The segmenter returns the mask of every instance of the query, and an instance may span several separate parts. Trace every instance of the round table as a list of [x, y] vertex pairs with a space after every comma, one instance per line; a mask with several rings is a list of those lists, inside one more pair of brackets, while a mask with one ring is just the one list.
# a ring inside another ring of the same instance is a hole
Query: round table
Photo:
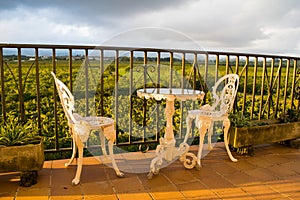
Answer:
[[169, 162], [173, 160], [176, 157], [180, 156], [188, 151], [188, 145], [186, 144], [181, 145], [182, 148], [177, 149], [175, 146], [176, 142], [174, 138], [174, 134], [172, 126], [173, 122], [173, 116], [175, 111], [174, 104], [175, 99], [182, 101], [191, 100], [203, 99], [205, 94], [203, 91], [190, 89], [174, 88], [146, 88], [137, 90], [137, 96], [143, 98], [150, 99], [148, 98], [153, 98], [158, 101], [162, 100], [166, 100], [166, 106], [165, 111], [167, 124], [166, 125], [165, 133], [164, 137], [160, 138], [160, 144], [157, 146], [156, 151], [157, 156], [152, 161], [150, 167], [150, 172], [147, 178], [152, 178], [153, 174], [157, 174], [159, 169], [158, 165], [162, 162], [162, 158]]

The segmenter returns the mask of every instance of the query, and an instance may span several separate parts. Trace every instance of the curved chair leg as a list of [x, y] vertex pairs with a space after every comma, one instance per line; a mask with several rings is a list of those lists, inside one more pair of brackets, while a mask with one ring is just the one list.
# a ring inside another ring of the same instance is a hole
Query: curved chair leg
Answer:
[[198, 127], [200, 140], [199, 141], [199, 146], [197, 158], [197, 167], [195, 168], [200, 168], [201, 166], [201, 159], [203, 147], [204, 141], [205, 136], [207, 131], [211, 124], [210, 120], [203, 119], [199, 119], [199, 125]]
[[71, 157], [68, 163], [65, 163], [65, 166], [68, 167], [73, 161], [75, 157], [77, 149], [77, 146], [74, 138], [72, 138], [73, 144], [72, 156]]
[[99, 133], [99, 134], [101, 145], [102, 152], [105, 157], [107, 157], [107, 154], [105, 142], [105, 137], [101, 129]]
[[109, 141], [108, 140], [109, 153], [113, 167], [118, 177], [124, 177], [124, 173], [121, 172], [118, 167], [115, 161], [113, 149], [113, 142]]
[[206, 131], [204, 126], [200, 127], [202, 128], [199, 128], [200, 135], [199, 136], [199, 145], [197, 157], [197, 165], [196, 167], [197, 169], [201, 167], [201, 159], [203, 147], [204, 139], [206, 133], [204, 132]]
[[228, 145], [228, 133], [230, 126], [230, 122], [228, 118], [223, 121], [224, 131], [224, 141], [228, 156], [230, 157], [231, 161], [236, 162], [237, 162], [237, 159], [233, 157]]
[[211, 137], [212, 139], [213, 131], [213, 127], [214, 123], [212, 122], [211, 122], [209, 127], [208, 130], [208, 150], [212, 150], [213, 147], [212, 146]]
[[192, 125], [192, 123], [194, 119], [193, 117], [190, 116], [192, 115], [188, 115], [186, 119], [187, 126], [187, 130], [184, 141], [182, 142], [185, 143], [186, 143], [188, 139]]
[[78, 157], [77, 168], [75, 177], [72, 181], [72, 185], [76, 185], [79, 184], [80, 180], [81, 173], [82, 169], [83, 157], [83, 148], [84, 146], [79, 137], [76, 138], [76, 142], [78, 149]]

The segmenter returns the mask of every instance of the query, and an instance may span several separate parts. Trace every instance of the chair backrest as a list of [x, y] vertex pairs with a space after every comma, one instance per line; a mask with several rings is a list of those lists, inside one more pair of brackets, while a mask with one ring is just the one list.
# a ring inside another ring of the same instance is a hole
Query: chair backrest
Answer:
[[[236, 74], [227, 74], [219, 79], [215, 84], [213, 87], [212, 94], [213, 94], [214, 102], [212, 106], [213, 110], [218, 110], [221, 114], [225, 114], [231, 111], [233, 107], [233, 105], [237, 92], [239, 84], [239, 76]], [[219, 87], [220, 87], [224, 84], [225, 84], [222, 90], [218, 92]]]
[[63, 82], [59, 80], [53, 72], [51, 72], [51, 74], [54, 78], [56, 87], [62, 104], [63, 109], [67, 117], [68, 121], [68, 123], [73, 124], [77, 123], [77, 121], [74, 116], [73, 113], [75, 109], [74, 110], [74, 106], [75, 100], [74, 102], [74, 97], [71, 92], [68, 88]]

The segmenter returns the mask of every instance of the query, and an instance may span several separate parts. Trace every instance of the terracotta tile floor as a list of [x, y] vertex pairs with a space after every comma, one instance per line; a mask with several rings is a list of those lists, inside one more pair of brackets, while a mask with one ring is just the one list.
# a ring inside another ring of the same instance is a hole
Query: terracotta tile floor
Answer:
[[[93, 200], [102, 199], [144, 199], [234, 199], [238, 200], [243, 199], [300, 199], [300, 149], [296, 149], [277, 144], [256, 146], [253, 157], [234, 154], [234, 156], [240, 160], [236, 163], [231, 162], [226, 153], [223, 143], [217, 143], [212, 150], [202, 160], [202, 167], [200, 171], [194, 169], [190, 170], [186, 170], [178, 160], [174, 162], [160, 171], [159, 175], [155, 176], [150, 180], [147, 179], [147, 173], [143, 172], [139, 173], [127, 172], [125, 178], [117, 178], [113, 170], [94, 157], [84, 158], [84, 165], [80, 184], [74, 187], [70, 184], [75, 173], [76, 167], [75, 163], [71, 166], [67, 168], [64, 167], [65, 160], [46, 161], [43, 169], [39, 172], [38, 183], [30, 187], [19, 187], [19, 173], [12, 173], [0, 174], [0, 199], [15, 199], [19, 200], [28, 199], [49, 199], [53, 200], [58, 199], [89, 199]], [[135, 162], [128, 166], [126, 164], [126, 154], [116, 156], [119, 164], [124, 171], [129, 171], [133, 167], [137, 167], [133, 170], [149, 168], [143, 163], [139, 163], [138, 156], [142, 156], [142, 159], [150, 155], [140, 153], [128, 153], [128, 158], [134, 158]], [[192, 146], [191, 151], [196, 152], [197, 146]]]

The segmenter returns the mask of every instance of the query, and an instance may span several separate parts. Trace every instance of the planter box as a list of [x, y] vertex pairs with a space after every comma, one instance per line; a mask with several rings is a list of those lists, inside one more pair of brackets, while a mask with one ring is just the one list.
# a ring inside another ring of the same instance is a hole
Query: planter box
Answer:
[[42, 140], [39, 144], [33, 144], [21, 146], [0, 147], [0, 173], [5, 172], [21, 172], [21, 186], [31, 186], [37, 182], [37, 171], [43, 169], [44, 157], [44, 148]]
[[240, 148], [249, 147], [254, 145], [265, 144], [276, 142], [278, 142], [295, 139], [300, 137], [300, 122], [280, 123], [276, 120], [265, 120], [259, 122], [264, 123], [269, 123], [266, 125], [247, 127], [230, 127], [229, 134], [229, 145], [234, 148]]

